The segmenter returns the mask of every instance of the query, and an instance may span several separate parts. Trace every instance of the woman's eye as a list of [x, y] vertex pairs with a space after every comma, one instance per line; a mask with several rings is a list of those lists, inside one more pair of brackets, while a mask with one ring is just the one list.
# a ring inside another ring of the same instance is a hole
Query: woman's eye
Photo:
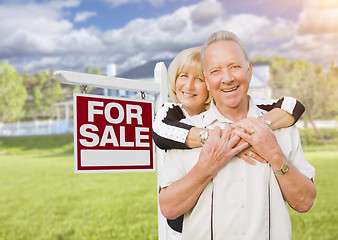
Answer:
[[184, 78], [188, 77], [187, 74], [180, 74], [179, 77]]
[[214, 74], [219, 72], [219, 70], [212, 70], [210, 74]]
[[201, 78], [195, 78], [198, 80], [202, 82], [203, 82], [205, 81]]

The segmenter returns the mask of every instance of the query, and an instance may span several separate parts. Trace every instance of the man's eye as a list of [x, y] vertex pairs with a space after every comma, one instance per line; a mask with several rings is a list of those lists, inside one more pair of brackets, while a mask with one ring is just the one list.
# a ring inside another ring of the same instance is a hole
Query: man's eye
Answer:
[[212, 70], [210, 74], [215, 74], [219, 72], [219, 70], [215, 69], [217, 70]]

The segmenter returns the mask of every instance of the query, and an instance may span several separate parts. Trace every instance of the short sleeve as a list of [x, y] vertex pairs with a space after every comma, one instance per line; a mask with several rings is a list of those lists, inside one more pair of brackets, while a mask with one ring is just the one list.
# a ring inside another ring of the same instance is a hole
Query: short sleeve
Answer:
[[301, 144], [300, 137], [298, 129], [294, 126], [292, 126], [291, 128], [290, 126], [291, 136], [290, 140], [292, 141], [293, 149], [289, 157], [288, 156], [288, 161], [291, 161], [292, 163], [297, 169], [299, 171], [308, 178], [310, 179], [314, 179], [315, 175], [315, 169], [305, 158], [305, 157]]
[[177, 156], [176, 151], [183, 151], [181, 150], [168, 150], [164, 155], [164, 162], [163, 167], [161, 170], [159, 180], [159, 185], [161, 188], [169, 186], [172, 183], [180, 179], [186, 175], [184, 164], [184, 161], [178, 157]]

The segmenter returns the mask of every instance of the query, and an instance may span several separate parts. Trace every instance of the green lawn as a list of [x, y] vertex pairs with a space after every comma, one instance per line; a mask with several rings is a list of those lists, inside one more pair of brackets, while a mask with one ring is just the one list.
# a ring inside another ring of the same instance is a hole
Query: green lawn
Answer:
[[47, 239], [53, 239], [57, 240], [66, 239], [82, 240], [89, 239], [157, 239], [156, 173], [77, 174], [73, 174], [73, 154], [54, 154], [49, 155], [20, 155], [0, 156], [0, 210], [0, 240]]
[[[78, 240], [97, 239], [157, 239], [157, 208], [156, 185], [156, 173], [127, 173], [73, 174], [73, 167], [72, 138], [66, 135], [57, 137], [40, 137], [0, 138], [0, 240], [38, 240], [51, 239], [55, 240], [70, 239]], [[314, 206], [308, 213], [300, 214], [290, 211], [292, 220], [294, 240], [303, 240], [338, 239], [338, 219], [337, 194], [338, 178], [336, 172], [338, 168], [338, 150], [328, 151], [306, 152], [306, 156], [309, 161], [316, 169], [316, 176], [315, 181], [318, 193]]]
[[293, 240], [334, 240], [338, 239], [338, 176], [337, 172], [338, 166], [338, 151], [319, 151], [317, 152], [306, 152], [305, 154], [307, 159], [316, 169], [316, 173], [315, 182], [317, 190], [317, 196], [313, 207], [306, 213], [298, 213], [292, 210], [290, 211], [291, 215], [293, 234]]

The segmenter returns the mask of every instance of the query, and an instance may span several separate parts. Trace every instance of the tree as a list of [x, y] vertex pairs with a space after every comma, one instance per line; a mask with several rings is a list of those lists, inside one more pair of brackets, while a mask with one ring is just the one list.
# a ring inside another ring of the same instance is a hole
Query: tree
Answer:
[[49, 71], [45, 71], [42, 73], [35, 73], [33, 76], [25, 75], [25, 83], [27, 84], [27, 88], [30, 95], [30, 101], [27, 101], [25, 106], [27, 110], [27, 118], [49, 118], [55, 115], [56, 112], [55, 107], [55, 103], [65, 98], [64, 97], [60, 82], [54, 77], [53, 70]]
[[[101, 75], [101, 70], [98, 68], [94, 68], [93, 67], [92, 72], [91, 74], [100, 75]], [[90, 66], [87, 66], [85, 69], [85, 73], [86, 73], [90, 74], [90, 70], [91, 70]], [[93, 87], [87, 87], [86, 91], [88, 92], [86, 93], [90, 93], [92, 91]]]
[[15, 121], [21, 119], [24, 115], [23, 107], [27, 96], [27, 93], [22, 81], [22, 78], [13, 67], [9, 65], [7, 61], [3, 61], [5, 62], [0, 63], [0, 94], [1, 98], [0, 111], [0, 122], [6, 122]]
[[291, 62], [281, 57], [277, 57], [271, 60], [270, 71], [270, 78], [269, 82], [273, 89], [274, 98], [283, 95], [288, 95], [297, 98], [305, 105], [306, 109], [305, 113], [308, 120], [313, 127], [318, 137], [323, 139], [322, 135], [315, 124], [314, 119], [320, 117], [328, 108], [328, 104], [332, 101], [331, 97], [332, 85], [330, 81], [324, 73], [321, 66], [307, 62], [303, 60], [298, 60]]
[[338, 96], [337, 92], [338, 86], [338, 66], [335, 66], [335, 64], [333, 61], [332, 63], [327, 74], [328, 81], [329, 81], [331, 85], [331, 89], [336, 91], [335, 94], [332, 90], [331, 94], [333, 99], [330, 103], [328, 107], [328, 115], [332, 118], [337, 117], [338, 115]]

